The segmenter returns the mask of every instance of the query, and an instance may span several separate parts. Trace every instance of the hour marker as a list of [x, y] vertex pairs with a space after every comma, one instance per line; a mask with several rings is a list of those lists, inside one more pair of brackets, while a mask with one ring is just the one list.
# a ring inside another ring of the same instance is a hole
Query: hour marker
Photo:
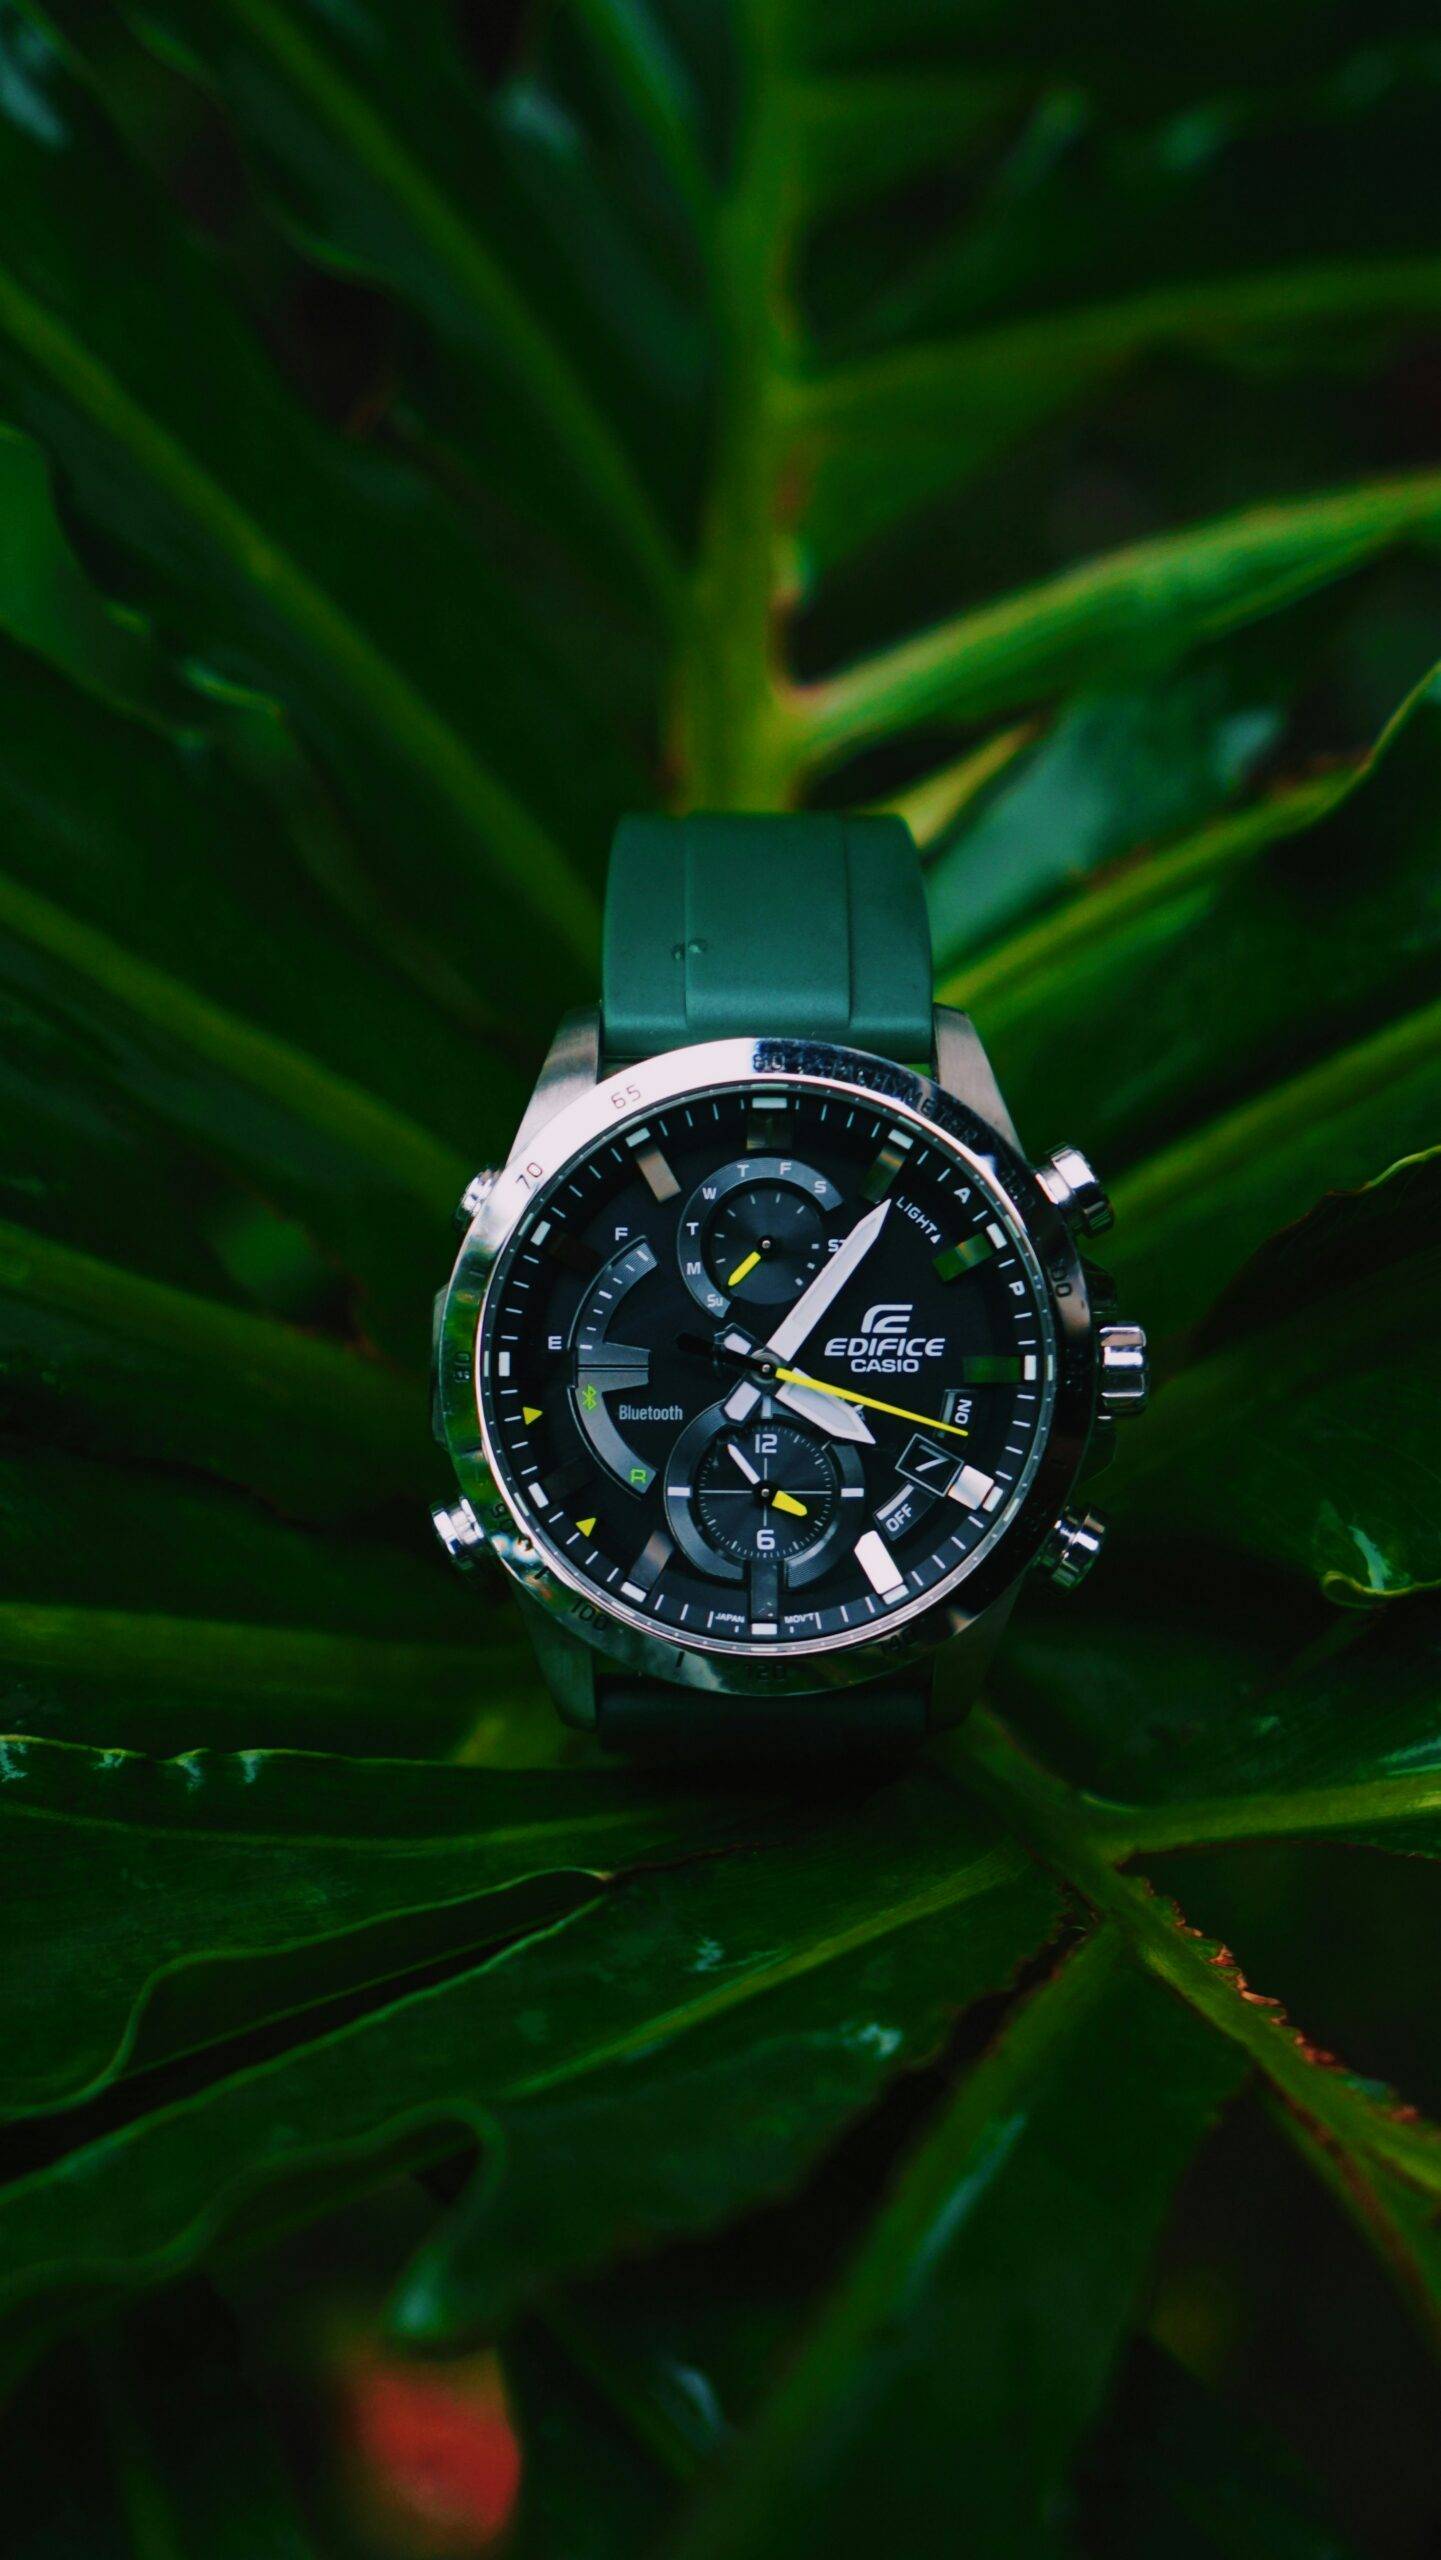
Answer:
[[750, 1099], [745, 1141], [747, 1153], [772, 1150], [776, 1142], [777, 1132], [773, 1114], [789, 1108], [789, 1097], [783, 1094], [757, 1094]]
[[[970, 1385], [991, 1385], [1018, 1382], [1023, 1375], [1020, 1355], [977, 1355], [962, 1358], [961, 1373], [963, 1383]], [[1026, 1375], [1035, 1376], [1034, 1360], [1027, 1364]]]
[[877, 1202], [885, 1194], [911, 1148], [913, 1142], [906, 1132], [892, 1128], [861, 1186], [861, 1195]]
[[596, 1516], [592, 1515], [585, 1518], [578, 1519], [576, 1525], [581, 1534], [588, 1538], [593, 1535], [596, 1525]]
[[974, 1235], [954, 1245], [945, 1248], [934, 1257], [933, 1266], [940, 1278], [947, 1281], [976, 1267], [990, 1257], [995, 1248], [989, 1233]]
[[778, 1616], [781, 1582], [779, 1561], [772, 1557], [762, 1557], [751, 1561], [748, 1574], [748, 1599], [753, 1633], [774, 1632]]
[[878, 1596], [891, 1603], [903, 1596], [905, 1586], [903, 1577], [883, 1539], [873, 1530], [866, 1530], [857, 1541], [854, 1552], [856, 1560]]
[[948, 1489], [950, 1498], [967, 1508], [987, 1510], [994, 1508], [1001, 1496], [1001, 1488], [992, 1477], [973, 1465], [967, 1463], [960, 1470], [954, 1482]]
[[650, 1537], [633, 1565], [630, 1579], [622, 1584], [623, 1591], [632, 1599], [644, 1599], [659, 1579], [674, 1553], [674, 1544], [664, 1529], [657, 1529]]
[[496, 1367], [498, 1376], [504, 1378], [510, 1375], [512, 1363], [512, 1355], [507, 1351], [501, 1351], [497, 1356]]
[[647, 1143], [638, 1148], [635, 1155], [636, 1165], [657, 1203], [664, 1203], [678, 1196], [680, 1186], [665, 1156], [654, 1143]]
[[524, 1422], [528, 1425], [533, 1423], [541, 1418], [543, 1408], [523, 1404], [522, 1413]]
[[1038, 1362], [1035, 1354], [1029, 1354], [1024, 1357], [1022, 1374], [1025, 1380], [1032, 1381], [1038, 1377]]

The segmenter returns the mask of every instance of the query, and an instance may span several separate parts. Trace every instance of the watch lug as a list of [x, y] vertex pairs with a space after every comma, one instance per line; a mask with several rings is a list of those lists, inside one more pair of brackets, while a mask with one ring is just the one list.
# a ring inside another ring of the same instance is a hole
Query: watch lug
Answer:
[[942, 1089], [997, 1131], [1019, 1153], [1023, 1153], [1018, 1132], [1002, 1096], [992, 1065], [970, 1016], [951, 1008], [937, 1005], [933, 1014], [936, 1081]]
[[596, 1725], [596, 1652], [562, 1627], [531, 1597], [523, 1592], [516, 1593], [521, 1614], [536, 1655], [538, 1666], [562, 1722], [574, 1729], [593, 1733]]
[[511, 1157], [519, 1155], [558, 1113], [595, 1088], [600, 1072], [600, 1008], [588, 1007], [569, 1012], [560, 1022], [512, 1144]]

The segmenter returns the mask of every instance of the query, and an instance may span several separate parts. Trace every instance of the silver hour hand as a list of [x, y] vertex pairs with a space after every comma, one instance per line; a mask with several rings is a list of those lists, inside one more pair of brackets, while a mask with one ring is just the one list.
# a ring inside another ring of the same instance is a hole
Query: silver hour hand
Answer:
[[[788, 1363], [794, 1359], [817, 1324], [851, 1278], [877, 1239], [892, 1204], [884, 1200], [859, 1220], [836, 1253], [826, 1263], [782, 1319], [762, 1350], [772, 1360]], [[756, 1406], [761, 1390], [744, 1380], [726, 1400], [725, 1411], [732, 1420], [743, 1421]]]

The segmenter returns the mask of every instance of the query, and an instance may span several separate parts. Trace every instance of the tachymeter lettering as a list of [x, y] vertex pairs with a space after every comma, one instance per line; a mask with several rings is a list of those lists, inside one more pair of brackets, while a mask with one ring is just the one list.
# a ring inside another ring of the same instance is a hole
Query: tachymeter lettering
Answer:
[[[530, 1538], [604, 1607], [679, 1642], [760, 1651], [850, 1642], [938, 1596], [1005, 1530], [1040, 1460], [1055, 1393], [1054, 1328], [1033, 1252], [1013, 1214], [971, 1158], [877, 1102], [837, 1089], [766, 1084], [763, 1116], [752, 1085], [681, 1098], [574, 1159], [528, 1207], [491, 1275], [477, 1360], [481, 1410], [493, 1465]], [[883, 1204], [873, 1243], [783, 1361], [789, 1381], [764, 1372], [766, 1344], [819, 1287], [860, 1220]], [[740, 1379], [760, 1389], [739, 1425], [723, 1411]]]

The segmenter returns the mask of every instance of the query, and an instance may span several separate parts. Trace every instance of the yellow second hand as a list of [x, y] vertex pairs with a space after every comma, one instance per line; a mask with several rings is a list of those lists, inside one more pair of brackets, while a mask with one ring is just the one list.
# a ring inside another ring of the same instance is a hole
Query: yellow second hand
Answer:
[[800, 1385], [859, 1406], [878, 1411], [956, 1436], [970, 1436], [967, 1428], [901, 1407], [819, 1379], [797, 1369], [778, 1367], [773, 1374], [784, 1383]]

